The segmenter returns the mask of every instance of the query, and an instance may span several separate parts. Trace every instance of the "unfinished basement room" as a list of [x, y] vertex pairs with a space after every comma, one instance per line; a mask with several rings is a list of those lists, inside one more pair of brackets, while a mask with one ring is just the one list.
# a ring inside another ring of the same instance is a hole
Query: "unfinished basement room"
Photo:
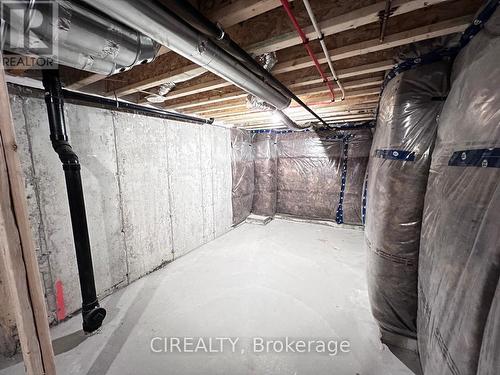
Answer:
[[0, 375], [500, 375], [500, 0], [0, 0], [1, 31], [0, 108]]

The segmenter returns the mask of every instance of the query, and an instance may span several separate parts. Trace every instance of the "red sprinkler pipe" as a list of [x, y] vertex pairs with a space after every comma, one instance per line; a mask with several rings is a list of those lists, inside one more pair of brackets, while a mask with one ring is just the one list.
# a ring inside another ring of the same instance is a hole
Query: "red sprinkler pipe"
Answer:
[[336, 100], [335, 99], [335, 95], [333, 85], [323, 71], [317, 58], [314, 52], [309, 44], [309, 41], [303, 30], [299, 24], [293, 13], [287, 0], [281, 0], [281, 3], [284, 9], [301, 39], [304, 47], [307, 51], [323, 81], [327, 86], [332, 96], [332, 101]]

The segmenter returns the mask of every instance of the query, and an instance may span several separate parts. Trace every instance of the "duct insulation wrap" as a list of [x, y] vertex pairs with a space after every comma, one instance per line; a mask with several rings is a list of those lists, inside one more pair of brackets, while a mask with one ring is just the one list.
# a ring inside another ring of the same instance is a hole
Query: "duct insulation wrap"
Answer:
[[276, 212], [277, 186], [277, 149], [276, 144], [277, 134], [274, 132], [256, 133], [252, 134], [252, 140], [254, 156], [255, 186], [252, 210], [254, 214], [266, 216], [273, 216]]
[[[440, 117], [435, 147], [433, 152], [425, 201], [420, 249], [419, 272], [418, 344], [424, 373], [431, 375], [470, 375], [474, 374], [491, 375], [499, 373], [499, 323], [500, 230], [500, 33], [500, 9], [497, 9], [485, 26], [458, 55], [452, 68], [451, 89]], [[399, 210], [404, 205], [398, 204]]]
[[108, 75], [129, 69], [136, 65], [151, 62], [156, 56], [159, 46], [155, 41], [97, 12], [90, 10], [78, 3], [64, 0], [50, 1], [33, 0], [26, 2], [5, 2], [6, 9], [5, 14], [6, 18], [3, 32], [5, 45], [2, 47], [12, 52], [50, 57], [61, 64], [99, 74]]
[[366, 220], [365, 238], [367, 246], [367, 269], [369, 293], [372, 312], [378, 322], [384, 342], [416, 350], [417, 325], [417, 282], [419, 243], [425, 192], [428, 178], [431, 152], [435, 138], [438, 117], [449, 88], [449, 62], [440, 61], [429, 65], [425, 65], [403, 72], [390, 81], [384, 89], [379, 105], [379, 110], [368, 170]]
[[233, 224], [236, 225], [244, 221], [251, 212], [254, 195], [254, 159], [252, 145], [251, 133], [246, 131], [232, 128], [231, 133], [232, 161], [232, 196], [233, 218]]

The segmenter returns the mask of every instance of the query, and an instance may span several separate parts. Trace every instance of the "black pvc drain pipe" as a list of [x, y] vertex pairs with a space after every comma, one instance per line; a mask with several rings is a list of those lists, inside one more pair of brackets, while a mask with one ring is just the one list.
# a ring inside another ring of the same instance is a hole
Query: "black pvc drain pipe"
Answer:
[[48, 70], [43, 70], [43, 83], [45, 91], [45, 100], [47, 107], [51, 142], [62, 163], [64, 170], [67, 190], [78, 270], [82, 299], [82, 311], [83, 321], [82, 325], [84, 332], [90, 333], [100, 328], [106, 315], [106, 310], [99, 306], [96, 290], [85, 206], [81, 175], [81, 167], [78, 157], [69, 143], [64, 116], [64, 103], [58, 70]]

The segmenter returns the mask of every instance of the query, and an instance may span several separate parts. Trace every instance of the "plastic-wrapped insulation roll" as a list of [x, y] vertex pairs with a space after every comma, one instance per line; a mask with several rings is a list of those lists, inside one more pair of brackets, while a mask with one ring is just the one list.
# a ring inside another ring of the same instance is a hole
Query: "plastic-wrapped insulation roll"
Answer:
[[365, 237], [367, 246], [368, 284], [372, 313], [378, 322], [384, 342], [416, 350], [417, 325], [417, 279], [419, 243], [425, 192], [428, 178], [431, 151], [435, 139], [438, 117], [449, 88], [449, 63], [442, 61], [403, 72], [388, 83], [384, 90], [380, 101], [378, 118], [371, 150], [368, 171], [366, 221]]
[[233, 224], [236, 225], [244, 221], [251, 212], [254, 195], [254, 165], [251, 134], [247, 131], [232, 128], [231, 133], [232, 159], [232, 196], [233, 218]]
[[[500, 281], [497, 286], [495, 295], [493, 299], [484, 331], [479, 360], [477, 375], [497, 375], [500, 367], [500, 286]], [[496, 210], [500, 210], [499, 206]]]
[[351, 131], [352, 136], [348, 138], [347, 157], [347, 164], [346, 179], [343, 208], [343, 222], [347, 224], [362, 225], [362, 197], [364, 181], [368, 163], [372, 141], [372, 133], [370, 129], [362, 129], [364, 130]]
[[276, 212], [277, 186], [277, 158], [276, 135], [275, 131], [266, 133], [256, 133], [252, 135], [252, 140], [254, 155], [255, 186], [252, 211], [254, 214], [266, 216], [273, 216]]
[[[500, 95], [500, 9], [497, 9], [484, 27], [457, 56], [452, 69], [451, 89], [440, 117], [425, 199], [419, 263], [418, 343], [424, 374], [454, 375], [499, 374], [498, 287], [500, 272]], [[496, 363], [497, 367], [491, 368]]]

